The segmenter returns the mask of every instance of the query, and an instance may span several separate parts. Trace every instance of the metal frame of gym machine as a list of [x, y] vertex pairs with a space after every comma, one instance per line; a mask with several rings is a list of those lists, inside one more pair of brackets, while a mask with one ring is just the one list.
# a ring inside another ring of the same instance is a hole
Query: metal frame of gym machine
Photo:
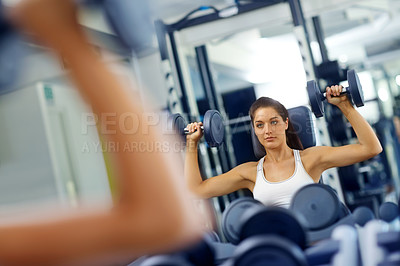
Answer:
[[[158, 42], [166, 81], [169, 87], [169, 99], [168, 108], [171, 113], [179, 112], [190, 116], [191, 119], [199, 120], [199, 111], [188, 71], [188, 64], [180, 46], [187, 44], [194, 46], [202, 83], [206, 98], [211, 109], [216, 109], [225, 115], [221, 95], [217, 92], [211, 72], [205, 44], [207, 40], [231, 33], [242, 31], [256, 27], [266, 23], [282, 20], [287, 12], [269, 12], [269, 17], [265, 16], [266, 9], [281, 8], [283, 3], [288, 3], [294, 26], [293, 30], [299, 44], [307, 80], [315, 79], [315, 65], [311, 50], [309, 37], [303, 11], [299, 0], [268, 0], [264, 1], [257, 1], [241, 4], [237, 0], [237, 14], [227, 18], [222, 18], [216, 13], [201, 16], [190, 19], [183, 19], [176, 23], [167, 25], [160, 20], [155, 21]], [[226, 149], [212, 149], [212, 157], [208, 157], [204, 142], [199, 145], [200, 154], [199, 158], [205, 175], [211, 178], [211, 159], [212, 159], [216, 168], [216, 174], [220, 174], [235, 166], [235, 160], [232, 149], [229, 125], [226, 125]], [[329, 169], [322, 175], [323, 181], [337, 190], [340, 200], [344, 199], [336, 169]], [[325, 119], [317, 119], [316, 124], [320, 136], [319, 140], [321, 145], [331, 145], [328, 131]], [[214, 201], [217, 223], [220, 218], [219, 216], [225, 205], [234, 199], [224, 196]], [[213, 23], [212, 31], [205, 29]]]

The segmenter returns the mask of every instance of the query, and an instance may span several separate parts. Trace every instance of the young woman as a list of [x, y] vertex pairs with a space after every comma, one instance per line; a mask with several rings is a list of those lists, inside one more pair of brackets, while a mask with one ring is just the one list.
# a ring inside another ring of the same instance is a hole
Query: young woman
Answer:
[[[118, 196], [112, 209], [103, 208], [77, 211], [75, 215], [64, 215], [52, 213], [56, 218], [49, 220], [39, 218], [36, 222], [29, 219], [22, 219], [13, 223], [0, 221], [0, 265], [126, 265], [135, 258], [145, 254], [163, 252], [183, 247], [199, 238], [202, 233], [198, 222], [199, 216], [193, 209], [191, 198], [186, 188], [176, 177], [183, 176], [183, 166], [176, 154], [153, 150], [138, 152], [131, 152], [120, 149], [110, 154], [117, 179], [117, 192]], [[121, 147], [125, 144], [134, 142], [151, 145], [158, 142], [163, 143], [169, 140], [161, 134], [161, 130], [143, 119], [145, 109], [143, 104], [136, 100], [102, 61], [98, 54], [94, 52], [77, 20], [76, 0], [24, 0], [7, 15], [21, 31], [27, 31], [40, 43], [47, 46], [68, 62], [70, 75], [79, 90], [91, 106], [94, 113], [101, 119], [103, 113], [114, 113], [116, 122], [126, 114], [133, 114], [139, 118], [138, 129], [135, 134], [127, 134], [117, 126], [114, 134], [103, 135], [103, 140], [112, 142]]]
[[358, 138], [358, 143], [338, 147], [318, 146], [308, 148], [304, 150], [297, 136], [291, 132], [291, 122], [289, 121], [287, 109], [277, 101], [270, 98], [263, 97], [254, 102], [249, 111], [254, 131], [259, 141], [265, 149], [266, 155], [257, 162], [248, 162], [237, 166], [224, 174], [207, 179], [203, 181], [199, 170], [197, 154], [197, 144], [202, 135], [200, 127], [203, 123], [191, 123], [187, 127], [191, 133], [187, 137], [187, 145], [185, 163], [185, 175], [189, 188], [199, 196], [206, 198], [227, 194], [240, 189], [246, 188], [253, 192], [254, 198], [267, 205], [283, 207], [289, 207], [291, 199], [296, 191], [307, 184], [318, 182], [323, 171], [329, 168], [346, 166], [363, 161], [379, 154], [382, 150], [380, 143], [373, 130], [368, 123], [355, 109], [345, 95], [339, 95], [342, 89], [341, 85], [327, 87], [326, 93], [328, 102], [336, 106], [341, 110], [352, 126]]

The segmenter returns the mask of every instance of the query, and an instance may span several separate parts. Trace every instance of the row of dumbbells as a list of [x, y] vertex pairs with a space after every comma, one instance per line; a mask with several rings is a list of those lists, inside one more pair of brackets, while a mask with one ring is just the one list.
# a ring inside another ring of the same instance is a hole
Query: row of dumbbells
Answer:
[[400, 265], [400, 198], [398, 204], [386, 202], [381, 205], [379, 209], [378, 217], [375, 217], [374, 213], [368, 207], [358, 207], [353, 213], [357, 219], [359, 244], [362, 265], [369, 266], [391, 266]]
[[[293, 231], [287, 228], [290, 219], [282, 219], [283, 215], [278, 219], [269, 208], [264, 207], [262, 222], [262, 228], [251, 228], [255, 235], [278, 235], [287, 239], [301, 247], [304, 253], [302, 263], [295, 262], [289, 263], [275, 254], [275, 261], [278, 257], [283, 265], [352, 265], [383, 266], [400, 265], [400, 210], [399, 205], [392, 202], [386, 202], [380, 206], [378, 217], [367, 207], [358, 207], [351, 214], [341, 202], [338, 209], [336, 204], [325, 204], [333, 200], [330, 195], [335, 195], [330, 187], [316, 184], [301, 189], [294, 197], [289, 210], [303, 228], [293, 227]], [[254, 205], [261, 204], [250, 198], [242, 198], [232, 202], [224, 212], [222, 220], [222, 230], [227, 240], [236, 245], [241, 246], [243, 237], [250, 233], [242, 231], [249, 230], [247, 223], [247, 215], [251, 215], [250, 209], [255, 209]], [[258, 258], [266, 265], [276, 265], [268, 263], [267, 256], [266, 259]], [[253, 251], [248, 250], [245, 255], [250, 256]], [[295, 239], [302, 240], [296, 243]], [[304, 234], [305, 232], [305, 246], [304, 244]], [[251, 250], [257, 250], [254, 246]], [[307, 264], [303, 264], [305, 259]]]
[[[358, 207], [353, 213], [343, 210], [344, 206], [333, 204], [324, 206], [328, 211], [322, 210], [323, 204], [318, 203], [332, 201], [333, 190], [326, 186], [314, 184], [301, 189], [295, 196], [289, 210], [278, 208], [266, 207], [251, 198], [240, 198], [232, 202], [224, 211], [221, 226], [224, 236], [229, 242], [222, 243], [216, 234], [207, 234], [203, 240], [196, 245], [178, 253], [152, 256], [136, 261], [133, 265], [147, 266], [152, 265], [220, 265], [226, 266], [235, 265], [368, 265], [381, 266], [400, 265], [400, 247], [399, 210], [396, 204], [390, 202], [382, 204], [379, 214], [379, 220], [375, 218], [371, 210], [365, 207]], [[322, 213], [323, 217], [316, 217]]]

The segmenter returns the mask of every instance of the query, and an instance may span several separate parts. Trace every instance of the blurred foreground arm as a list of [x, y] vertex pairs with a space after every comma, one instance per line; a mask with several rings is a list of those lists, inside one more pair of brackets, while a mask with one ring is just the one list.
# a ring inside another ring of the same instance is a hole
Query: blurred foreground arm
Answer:
[[[118, 197], [113, 210], [91, 214], [82, 214], [82, 216], [41, 223], [18, 225], [0, 225], [0, 264], [6, 265], [29, 264], [33, 265], [62, 264], [88, 263], [97, 265], [135, 256], [178, 248], [196, 239], [200, 234], [198, 215], [194, 213], [190, 195], [184, 188], [183, 168], [177, 155], [170, 151], [151, 149], [142, 152], [130, 152], [121, 149], [111, 154], [117, 181]], [[33, 34], [39, 41], [53, 49], [68, 62], [71, 77], [84, 97], [90, 104], [94, 112], [101, 120], [101, 114], [112, 113], [117, 122], [125, 114], [134, 114], [138, 119], [138, 124], [128, 125], [133, 121], [126, 121], [126, 128], [138, 127], [135, 134], [124, 134], [117, 125], [116, 133], [102, 136], [104, 141], [111, 141], [123, 148], [125, 144], [135, 142], [153, 145], [158, 142], [171, 141], [162, 136], [158, 128], [147, 124], [144, 107], [122, 85], [94, 52], [88, 43], [76, 20], [76, 8], [73, 0], [25, 0], [11, 12], [11, 17], [18, 27]]]

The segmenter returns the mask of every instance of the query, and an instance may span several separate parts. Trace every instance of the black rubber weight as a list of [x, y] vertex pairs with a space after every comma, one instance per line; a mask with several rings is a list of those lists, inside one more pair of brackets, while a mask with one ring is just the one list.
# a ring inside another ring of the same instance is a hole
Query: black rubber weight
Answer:
[[295, 216], [288, 210], [283, 208], [275, 207], [258, 206], [256, 205], [247, 210], [242, 216], [240, 220], [240, 241], [242, 241], [253, 236], [266, 235], [276, 235], [288, 239], [303, 249], [306, 247], [306, 237], [305, 230]]
[[336, 221], [339, 215], [340, 209], [340, 201], [333, 190], [325, 185], [317, 184], [311, 184], [300, 189], [294, 196], [291, 203], [290, 209], [294, 212], [296, 216], [303, 216], [305, 224], [303, 225], [310, 230], [316, 230], [327, 227]]
[[186, 126], [186, 121], [179, 113], [175, 113], [177, 114], [174, 114], [169, 117], [168, 124], [169, 129], [173, 129], [181, 136], [185, 136], [184, 130]]
[[353, 103], [358, 107], [364, 106], [364, 99], [362, 87], [357, 74], [354, 69], [347, 71], [347, 77], [349, 85], [349, 90]]
[[314, 80], [307, 82], [307, 90], [312, 111], [315, 115], [317, 117], [322, 117], [324, 113], [322, 102], [322, 97], [323, 95], [320, 90], [317, 84]]
[[308, 265], [304, 254], [298, 246], [289, 240], [278, 236], [269, 235], [267, 236], [252, 237], [247, 239], [239, 245], [234, 254], [233, 265], [238, 266], [266, 266], [264, 265], [273, 266], [303, 266]]
[[254, 205], [262, 205], [259, 201], [249, 197], [243, 197], [235, 200], [231, 202], [223, 212], [221, 224], [222, 224], [222, 231], [224, 235], [229, 242], [233, 244], [238, 244], [240, 239], [239, 238], [239, 222], [240, 218], [247, 209]]
[[216, 147], [220, 146], [223, 142], [224, 137], [225, 133], [224, 130], [225, 130], [222, 117], [221, 116], [219, 112], [215, 110], [209, 110], [205, 113], [203, 122], [204, 130], [204, 136], [206, 140], [207, 143], [212, 147]]

